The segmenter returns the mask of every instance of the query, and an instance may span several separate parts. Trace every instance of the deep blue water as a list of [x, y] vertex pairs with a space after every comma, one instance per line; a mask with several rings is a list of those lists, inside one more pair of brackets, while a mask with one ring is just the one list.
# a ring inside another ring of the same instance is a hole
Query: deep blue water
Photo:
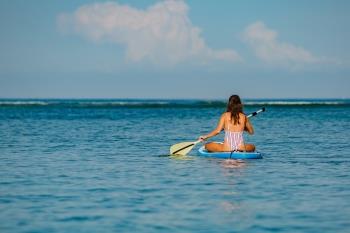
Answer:
[[[246, 136], [246, 141], [254, 143], [264, 155], [264, 159], [247, 161], [239, 166], [228, 166], [225, 160], [196, 157], [196, 148], [188, 158], [177, 158], [166, 156], [171, 145], [179, 142], [196, 140], [199, 135], [207, 133], [214, 128], [225, 104], [219, 101], [201, 101], [89, 100], [0, 100], [0, 232], [229, 232], [350, 232], [350, 100], [302, 100], [274, 101], [270, 100], [248, 101], [244, 111], [249, 113], [265, 105], [268, 110], [251, 119], [255, 129], [255, 136]], [[222, 134], [213, 140], [222, 140]]]

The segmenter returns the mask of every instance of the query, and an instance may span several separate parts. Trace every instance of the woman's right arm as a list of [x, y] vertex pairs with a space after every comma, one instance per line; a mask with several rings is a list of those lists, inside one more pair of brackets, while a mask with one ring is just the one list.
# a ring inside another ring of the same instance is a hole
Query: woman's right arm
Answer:
[[245, 132], [246, 130], [249, 134], [253, 135], [251, 134], [254, 134], [254, 129], [251, 123], [250, 122], [249, 118], [246, 117], [245, 128]]
[[215, 136], [221, 132], [224, 127], [224, 121], [225, 123], [224, 118], [225, 120], [224, 116], [225, 116], [223, 113], [218, 123], [216, 128], [213, 131], [206, 135], [200, 136], [199, 139], [200, 140], [202, 141], [214, 136]]

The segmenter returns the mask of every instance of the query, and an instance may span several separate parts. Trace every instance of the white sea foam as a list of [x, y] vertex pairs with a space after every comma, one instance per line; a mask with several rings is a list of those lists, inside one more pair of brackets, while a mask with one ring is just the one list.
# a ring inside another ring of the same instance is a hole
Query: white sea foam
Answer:
[[280, 106], [287, 105], [285, 106], [292, 105], [340, 105], [347, 104], [350, 102], [342, 101], [319, 101], [315, 100], [307, 101], [277, 101], [271, 100], [273, 101], [247, 101], [243, 104], [248, 105], [282, 105]]
[[[42, 100], [18, 100], [0, 99], [0, 106], [51, 106], [84, 107], [131, 107], [152, 107], [156, 106], [163, 107], [177, 107], [181, 106], [188, 107], [219, 107], [226, 106], [226, 101], [220, 100], [213, 101], [209, 100], [135, 100], [84, 100], [80, 99], [76, 100], [56, 100], [52, 99]], [[350, 100], [345, 99], [345, 100], [276, 100], [260, 100], [244, 100], [244, 105], [249, 106], [292, 106], [333, 105], [350, 105]]]
[[44, 101], [1, 101], [0, 99], [0, 105], [19, 105], [17, 106], [24, 105], [49, 105], [49, 103]]
[[148, 105], [164, 105], [171, 104], [170, 102], [162, 101], [90, 101], [86, 102], [79, 102], [80, 105], [97, 106], [131, 106]]

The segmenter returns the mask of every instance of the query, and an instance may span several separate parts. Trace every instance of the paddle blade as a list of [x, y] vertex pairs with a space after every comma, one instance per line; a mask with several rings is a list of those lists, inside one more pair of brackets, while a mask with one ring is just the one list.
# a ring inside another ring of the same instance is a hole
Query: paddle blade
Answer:
[[170, 154], [173, 155], [185, 155], [189, 153], [192, 149], [196, 143], [194, 142], [183, 142], [174, 145], [170, 147]]

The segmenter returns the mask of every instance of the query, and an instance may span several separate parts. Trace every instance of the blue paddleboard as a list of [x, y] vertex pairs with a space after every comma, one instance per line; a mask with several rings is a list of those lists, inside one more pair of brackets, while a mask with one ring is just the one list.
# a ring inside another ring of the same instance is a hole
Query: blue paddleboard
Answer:
[[236, 159], [261, 159], [263, 158], [261, 153], [259, 152], [217, 152], [208, 152], [203, 146], [198, 150], [198, 154], [199, 156], [216, 158], [229, 159], [227, 158]]

